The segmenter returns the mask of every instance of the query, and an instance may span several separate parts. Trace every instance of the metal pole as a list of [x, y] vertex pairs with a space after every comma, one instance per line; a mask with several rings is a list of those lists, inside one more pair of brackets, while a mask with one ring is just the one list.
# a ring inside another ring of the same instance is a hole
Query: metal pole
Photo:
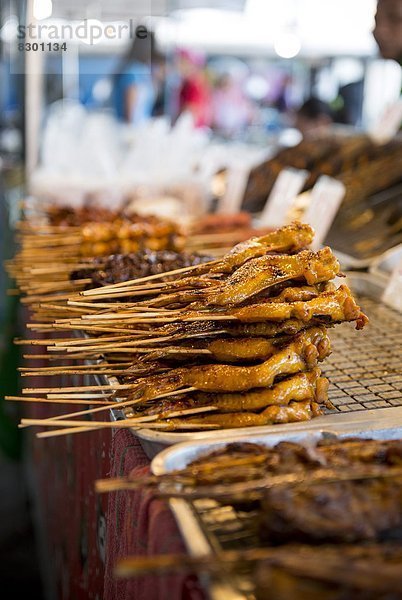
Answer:
[[[31, 176], [38, 163], [39, 157], [39, 139], [43, 98], [43, 52], [25, 51], [25, 129], [26, 151], [26, 165], [25, 163], [27, 188], [29, 192]], [[33, 15], [33, 0], [27, 0], [26, 25], [33, 24], [36, 22]], [[31, 43], [36, 40], [31, 40], [27, 34], [26, 41]]]

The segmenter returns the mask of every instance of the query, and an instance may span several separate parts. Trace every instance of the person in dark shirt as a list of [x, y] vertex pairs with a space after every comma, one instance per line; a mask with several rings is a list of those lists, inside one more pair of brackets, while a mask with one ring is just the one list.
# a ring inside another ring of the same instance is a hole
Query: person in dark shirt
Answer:
[[392, 59], [402, 64], [402, 0], [378, 0], [377, 9], [373, 34], [379, 48], [382, 57], [386, 59]]
[[295, 126], [304, 136], [313, 133], [319, 133], [324, 131], [333, 123], [334, 117], [331, 107], [328, 104], [316, 97], [312, 96], [296, 111]]

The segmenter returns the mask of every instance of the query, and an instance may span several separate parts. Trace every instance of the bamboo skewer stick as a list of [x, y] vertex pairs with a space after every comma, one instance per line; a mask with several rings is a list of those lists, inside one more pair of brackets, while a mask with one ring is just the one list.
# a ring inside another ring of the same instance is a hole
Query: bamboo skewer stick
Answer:
[[[108, 363], [101, 363], [97, 364], [71, 365], [58, 366], [46, 367], [42, 367], [41, 370], [50, 372], [62, 368], [66, 370], [80, 370], [80, 369], [84, 370], [89, 367], [92, 369], [97, 369], [101, 370], [106, 368], [110, 368], [112, 366]], [[119, 363], [113, 363], [113, 367], [127, 367], [131, 365], [131, 362], [123, 362]], [[35, 371], [39, 369], [35, 367], [19, 367], [18, 370], [23, 372], [28, 371]]]
[[[151, 347], [140, 347], [134, 342], [126, 342], [118, 345], [120, 347], [114, 347], [112, 343], [101, 347], [97, 346], [87, 348], [83, 347], [75, 348], [67, 348], [67, 353], [71, 353], [77, 350], [81, 352], [87, 349], [90, 353], [92, 351], [90, 350], [101, 351], [102, 353], [113, 350], [114, 353], [132, 352], [133, 354], [154, 352], [159, 348]], [[189, 348], [176, 347], [172, 348], [168, 348], [164, 351], [169, 354], [198, 355], [212, 355], [211, 351], [207, 349], [201, 349]]]
[[198, 311], [200, 315], [187, 316], [185, 311], [172, 312], [168, 311], [151, 313], [147, 312], [142, 313], [140, 312], [131, 311], [82, 315], [82, 318], [75, 321], [70, 319], [68, 324], [75, 325], [81, 325], [83, 322], [92, 324], [96, 324], [100, 321], [112, 324], [117, 321], [127, 324], [137, 323], [139, 324], [170, 323], [178, 321], [182, 322], [213, 321], [239, 321], [237, 317], [230, 314], [209, 312], [207, 309], [203, 311]]
[[[108, 326], [110, 327], [104, 327], [95, 325], [91, 325], [86, 323], [76, 325], [66, 324], [53, 324], [52, 327], [53, 330], [59, 330], [90, 331], [104, 333], [115, 333], [120, 332], [126, 334], [131, 332], [136, 333], [140, 333], [144, 335], [148, 332], [144, 331], [132, 329], [128, 327], [125, 328]], [[27, 327], [33, 330], [37, 329], [36, 328], [34, 323], [30, 328], [28, 323]]]
[[[132, 317], [128, 316], [119, 318], [119, 316], [114, 316], [109, 319], [109, 315], [97, 315], [95, 320], [93, 318], [93, 323], [99, 322], [100, 319], [104, 319], [106, 322], [113, 323], [113, 321], [118, 319], [127, 324], [151, 324], [156, 323], [167, 324], [177, 322], [187, 322], [210, 321], [240, 321], [237, 317], [231, 315], [217, 314], [209, 314], [206, 310], [204, 315], [189, 317], [182, 316], [181, 318], [179, 315], [170, 317], [158, 317], [152, 318], [148, 315], [138, 319], [138, 316]], [[88, 320], [92, 317], [88, 315]]]
[[50, 339], [52, 340], [46, 339], [19, 339], [17, 338], [13, 341], [15, 345], [29, 345], [46, 346], [54, 342], [67, 342], [69, 338]]
[[[40, 355], [34, 354], [30, 355], [26, 354], [22, 356], [24, 360], [42, 360], [57, 361], [66, 359], [66, 354], [48, 354]], [[73, 360], [83, 359], [84, 360], [88, 360], [88, 354], [83, 353], [81, 354], [75, 354], [70, 358]], [[102, 353], [97, 354], [95, 353], [89, 357], [92, 359], [98, 359], [102, 358]]]
[[70, 370], [60, 369], [57, 371], [43, 371], [39, 370], [31, 372], [22, 372], [21, 375], [23, 377], [30, 377], [34, 376], [36, 377], [41, 376], [76, 375], [99, 375], [116, 376], [125, 374], [127, 372], [124, 370], [74, 370]]
[[[201, 431], [206, 430], [206, 431], [219, 429], [219, 426], [208, 424], [197, 425], [196, 429], [193, 424], [181, 424], [180, 427], [174, 426], [168, 426], [163, 423], [151, 423], [146, 425], [148, 429], [162, 430], [169, 429], [169, 431], [184, 430], [188, 430], [192, 431], [197, 430]], [[102, 427], [97, 428], [91, 427], [93, 428], [87, 427], [80, 427], [60, 429], [52, 431], [41, 432], [36, 434], [36, 438], [48, 438], [63, 435], [73, 434], [88, 431], [92, 431], [102, 429]], [[140, 426], [129, 425], [128, 428], [137, 430], [143, 428]], [[122, 425], [120, 428], [124, 428]]]
[[244, 550], [228, 550], [204, 556], [177, 555], [133, 556], [129, 556], [118, 560], [117, 564], [114, 570], [115, 576], [119, 578], [127, 578], [153, 574], [162, 574], [175, 572], [192, 571], [200, 572], [204, 571], [221, 574], [223, 566], [236, 568], [245, 562], [259, 562], [275, 558], [277, 553], [275, 548], [252, 548]]
[[[88, 405], [88, 401], [79, 399], [75, 400], [60, 400], [52, 398], [19, 397], [15, 396], [6, 396], [5, 400], [9, 401], [28, 402], [50, 403], [55, 404], [67, 404], [84, 405]], [[108, 406], [112, 408], [115, 403], [111, 402], [96, 400], [91, 400], [90, 403], [92, 405], [101, 405]]]
[[56, 388], [24, 388], [22, 391], [23, 394], [29, 394], [33, 392], [40, 394], [50, 394], [58, 392], [63, 393], [71, 392], [73, 393], [77, 393], [93, 391], [103, 391], [105, 390], [114, 392], [115, 391], [128, 390], [134, 388], [135, 384], [115, 384], [99, 385], [95, 384], [93, 385], [83, 386], [79, 386]]
[[[144, 339], [134, 340], [131, 343], [134, 347], [138, 346], [142, 346], [145, 344], [159, 344], [163, 342], [170, 341], [172, 336], [159, 336], [161, 337], [150, 338], [152, 339], [146, 338]], [[48, 348], [49, 351], [57, 351], [64, 347], [59, 345], [57, 346]], [[79, 346], [75, 349], [80, 349], [80, 351], [85, 350], [92, 347], [87, 348]], [[101, 350], [101, 347], [97, 346], [95, 349]], [[118, 349], [114, 346], [113, 349], [115, 351]], [[67, 351], [68, 349], [70, 347], [67, 347]]]
[[46, 294], [34, 295], [22, 298], [21, 299], [22, 304], [29, 304], [33, 302], [40, 302], [44, 303], [48, 302], [52, 302], [55, 300], [67, 300], [71, 298], [71, 292], [66, 294], [58, 294], [50, 295]]
[[[159, 295], [162, 291], [162, 287], [156, 290], [152, 289], [145, 289], [141, 291], [138, 291], [134, 288], [128, 288], [125, 290], [120, 290], [113, 292], [108, 292], [106, 291], [102, 293], [94, 294], [90, 297], [94, 300], [101, 300], [118, 298], [131, 297], [137, 297], [153, 295]], [[105, 290], [106, 286], [102, 288], [97, 288], [93, 291], [99, 292], [100, 289]], [[85, 291], [90, 291], [89, 289]]]
[[84, 427], [76, 427], [56, 429], [56, 430], [40, 432], [36, 434], [36, 438], [48, 438], [53, 437], [64, 436], [72, 434], [88, 432], [92, 432], [97, 429], [92, 427], [86, 426]]
[[68, 338], [61, 338], [53, 340], [53, 339], [48, 341], [49, 345], [52, 344], [56, 345], [69, 346], [78, 346], [88, 344], [88, 345], [96, 343], [109, 342], [113, 342], [118, 341], [135, 339], [139, 334], [143, 334], [144, 332], [138, 329], [138, 334], [133, 334], [122, 336], [123, 335], [115, 336], [106, 336], [91, 338], [74, 339], [72, 340]]
[[[186, 335], [180, 334], [167, 337], [149, 337], [144, 339], [138, 340], [138, 346], [145, 344], [158, 344], [167, 341], [181, 340], [201, 338], [205, 337], [205, 333], [194, 333], [196, 334]], [[36, 359], [57, 360], [66, 358], [66, 354], [45, 354], [43, 355], [23, 355], [23, 359]], [[79, 358], [82, 359], [88, 358], [89, 354], [93, 359], [95, 355], [101, 357], [101, 353], [97, 354], [96, 355], [95, 350], [93, 354], [87, 353], [74, 354], [71, 358], [75, 360]], [[225, 330], [218, 330], [207, 333], [209, 337], [224, 334]], [[139, 333], [146, 335], [147, 331], [139, 331]], [[152, 336], [153, 332], [149, 332], [149, 336]], [[55, 352], [60, 348], [54, 348]], [[130, 352], [129, 348], [126, 352]]]
[[[164, 288], [166, 284], [162, 282], [163, 283], [149, 283], [145, 285], [139, 284], [135, 286], [135, 292], [146, 291], [153, 291], [158, 292]], [[109, 292], [108, 289], [110, 285], [105, 286], [100, 286], [86, 291], [92, 291], [95, 293], [92, 295], [108, 295]], [[120, 282], [117, 284], [110, 284], [113, 286], [118, 286], [118, 291], [121, 292], [129, 291], [133, 291], [132, 285], [128, 285], [129, 282]], [[78, 297], [82, 297], [81, 293]], [[139, 281], [137, 280], [131, 280], [134, 281]]]
[[78, 396], [74, 394], [69, 394], [58, 393], [54, 394], [47, 394], [47, 398], [50, 399], [73, 399], [78, 397], [79, 398], [90, 400], [90, 399], [103, 398], [111, 398], [113, 394], [91, 393], [87, 393], [81, 394]]
[[64, 271], [67, 273], [78, 270], [96, 270], [101, 269], [106, 265], [101, 263], [97, 264], [89, 263], [80, 263], [72, 264], [74, 263], [67, 264], [61, 263], [50, 267], [51, 266], [46, 267], [26, 268], [25, 270], [32, 275], [51, 274], [56, 274]]
[[[101, 320], [113, 321], [116, 320], [121, 321], [130, 320], [134, 318], [138, 320], [142, 316], [149, 319], [150, 315], [148, 312], [124, 311], [119, 312], [100, 313], [93, 315], [83, 315], [82, 318], [84, 320], [89, 320], [95, 322]], [[163, 316], [163, 313], [153, 313], [151, 314], [159, 315]]]
[[[70, 306], [70, 303], [66, 303], [69, 305], [55, 305], [47, 304], [45, 309], [48, 313], [50, 308], [53, 311], [64, 311], [67, 313], [77, 313], [81, 314], [85, 313], [89, 314], [98, 312], [99, 309], [97, 309], [95, 304], [90, 308], [89, 306], [84, 310], [81, 308]], [[38, 309], [41, 309], [40, 304]]]
[[[127, 407], [135, 405], [143, 402], [142, 398], [124, 401], [115, 401], [112, 407], [107, 406], [71, 413], [56, 416], [52, 420], [57, 420], [67, 418], [72, 418], [104, 411], [104, 410], [108, 410], [111, 408], [118, 410]], [[196, 391], [196, 388], [190, 387], [179, 390], [159, 395], [153, 399], [156, 400], [187, 393], [191, 392]], [[48, 421], [45, 418], [44, 421]]]
[[68, 374], [98, 374], [102, 375], [119, 374], [123, 374], [127, 372], [127, 369], [133, 364], [130, 362], [125, 362], [123, 363], [119, 363], [111, 364], [107, 363], [95, 364], [73, 365], [66, 365], [47, 367], [19, 367], [18, 370], [24, 376], [33, 376]]
[[[110, 309], [114, 307], [117, 309], [123, 309], [132, 307], [134, 303], [130, 302], [113, 302], [113, 304], [109, 302], [84, 302], [72, 300], [68, 300], [67, 304], [72, 306], [93, 308], [98, 311], [100, 307], [101, 308], [105, 308]], [[146, 310], [145, 306], [142, 310]], [[148, 309], [151, 310], [153, 309]]]
[[[68, 370], [84, 370], [88, 368], [101, 370], [110, 368], [110, 363], [89, 364], [91, 363], [83, 365], [66, 365], [51, 367], [18, 367], [18, 370], [23, 372], [26, 371], [56, 371], [61, 368]], [[127, 367], [131, 365], [131, 362], [124, 362], [120, 363], [113, 363], [113, 367]]]
[[189, 409], [185, 410], [173, 411], [164, 415], [153, 415], [114, 421], [86, 421], [59, 419], [31, 419], [22, 419], [21, 424], [28, 426], [43, 426], [50, 427], [54, 426], [65, 427], [80, 427], [82, 426], [96, 428], [127, 428], [139, 425], [145, 424], [149, 425], [153, 422], [161, 422], [159, 421], [184, 416], [188, 416], [200, 413], [215, 411], [216, 407], [212, 406], [210, 407], [205, 407]]
[[[151, 281], [162, 278], [185, 273], [194, 270], [198, 268], [207, 266], [211, 266], [217, 261], [212, 261], [201, 264], [203, 265], [195, 265], [174, 270], [162, 273], [144, 277], [132, 280], [125, 282], [114, 284], [109, 285], [102, 288], [104, 290], [111, 290], [130, 285], [134, 287], [146, 281]], [[81, 292], [81, 296], [89, 296], [96, 295], [96, 290], [88, 290]]]
[[43, 282], [38, 281], [33, 284], [26, 286], [20, 286], [23, 291], [27, 291], [32, 290], [32, 293], [36, 293], [55, 292], [62, 291], [87, 285], [87, 284], [92, 283], [92, 280], [87, 278], [87, 279], [76, 280], [72, 282], [69, 280], [65, 280], [57, 283]]
[[[52, 322], [46, 322], [44, 323], [28, 323], [26, 324], [26, 328], [32, 331], [36, 331], [40, 332], [43, 331], [47, 331], [51, 333], [53, 333], [56, 328]], [[43, 319], [44, 321], [47, 319]]]
[[[23, 376], [32, 376], [62, 374], [91, 374], [120, 375], [127, 374], [130, 366], [132, 366], [132, 361], [125, 364], [126, 369], [113, 369], [113, 365], [101, 369], [80, 365], [87, 368], [74, 369], [74, 367], [68, 368], [60, 366], [49, 371], [47, 367], [27, 370], [21, 367], [19, 370]], [[177, 355], [212, 356], [212, 351], [205, 349], [174, 347], [168, 347], [164, 350], [165, 354]], [[156, 351], [157, 349], [153, 347], [140, 348], [136, 347], [121, 348], [113, 349], [113, 353], [118, 354], [122, 353], [137, 354], [148, 354]], [[94, 350], [88, 349], [87, 353], [90, 358], [93, 354]], [[105, 348], [100, 348], [99, 353], [104, 353]], [[74, 353], [74, 349], [67, 349], [67, 352]]]

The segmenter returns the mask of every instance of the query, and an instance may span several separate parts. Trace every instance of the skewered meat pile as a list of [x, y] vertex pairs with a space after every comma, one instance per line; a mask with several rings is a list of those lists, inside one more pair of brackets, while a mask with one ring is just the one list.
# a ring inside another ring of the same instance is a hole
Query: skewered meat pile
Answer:
[[[250, 501], [250, 508], [254, 507], [254, 498], [258, 498], [259, 505], [272, 509], [267, 500], [269, 493], [296, 489], [295, 497], [303, 494], [310, 486], [319, 488], [324, 481], [328, 490], [333, 484], [347, 483], [358, 488], [386, 474], [391, 475], [396, 468], [395, 477], [384, 477], [385, 483], [399, 477], [402, 471], [402, 440], [365, 440], [354, 438], [337, 439], [333, 434], [316, 442], [302, 443], [284, 440], [272, 446], [240, 441], [230, 443], [214, 451], [207, 451], [190, 462], [185, 468], [158, 476], [151, 476], [141, 480], [127, 478], [102, 480], [98, 486], [99, 491], [107, 491], [117, 484], [119, 488], [136, 489], [140, 487], [149, 487], [159, 495], [174, 495], [180, 488], [180, 494], [187, 498], [213, 497], [224, 502], [230, 499], [241, 497], [243, 507]], [[320, 533], [310, 526], [311, 540], [320, 541]], [[289, 514], [286, 505], [278, 508], [278, 514]], [[268, 538], [267, 527], [259, 533], [264, 540]], [[331, 501], [331, 497], [323, 498], [322, 507]], [[362, 535], [367, 536], [367, 530], [362, 529]], [[338, 519], [348, 517], [339, 513]], [[349, 526], [354, 529], [354, 524], [349, 522]], [[377, 515], [380, 523], [382, 517]]]
[[94, 259], [93, 263], [95, 268], [99, 264], [99, 269], [85, 269], [78, 271], [74, 271], [71, 275], [72, 280], [91, 278], [91, 283], [87, 287], [92, 288], [127, 281], [134, 279], [167, 272], [173, 270], [198, 264], [208, 261], [208, 257], [195, 254], [180, 253], [166, 250], [160, 251], [142, 250], [144, 251], [133, 253], [112, 255], [106, 258]]
[[292, 167], [298, 169], [306, 169], [310, 173], [305, 185], [306, 190], [311, 188], [315, 183], [320, 175], [327, 175], [339, 178], [345, 183], [347, 189], [345, 202], [355, 202], [376, 192], [385, 189], [401, 180], [401, 144], [400, 140], [394, 140], [384, 145], [377, 145], [366, 136], [359, 136], [353, 137], [340, 135], [331, 137], [305, 138], [297, 146], [280, 150], [277, 155], [256, 167], [251, 171], [244, 198], [244, 205], [248, 210], [255, 211], [261, 210], [281, 170], [287, 167]]
[[268, 489], [261, 504], [264, 515], [261, 526], [261, 535], [272, 541], [298, 540], [303, 541], [355, 542], [364, 539], [388, 539], [398, 532], [402, 533], [402, 473], [389, 482], [385, 479], [370, 479], [357, 482], [346, 481], [317, 483], [307, 487], [304, 483], [294, 486], [290, 489]]
[[[200, 255], [208, 253], [207, 247], [215, 254], [222, 254], [222, 247], [248, 238], [253, 230], [243, 226], [245, 213], [233, 221], [233, 227], [223, 234], [212, 227], [212, 232], [204, 235], [201, 222], [199, 235], [195, 226], [186, 231], [176, 224], [153, 216], [142, 216], [116, 211], [93, 205], [74, 207], [50, 205], [36, 209], [34, 218], [19, 223], [19, 234], [20, 250], [8, 265], [9, 274], [16, 280], [19, 290], [28, 297], [24, 302], [53, 301], [55, 297], [96, 286], [119, 282], [192, 265], [207, 260]], [[222, 217], [211, 217], [205, 224], [222, 221]], [[112, 253], [121, 253], [109, 258]], [[188, 253], [182, 251], [185, 246]]]
[[256, 571], [256, 600], [266, 600], [270, 598], [281, 600], [402, 600], [402, 548], [400, 544], [371, 544], [359, 546], [291, 546], [276, 549], [276, 555], [271, 559], [259, 564]]
[[[322, 377], [318, 364], [331, 352], [327, 329], [338, 323], [354, 321], [358, 330], [368, 321], [344, 284], [337, 289], [331, 281], [339, 272], [339, 264], [328, 247], [314, 253], [306, 248], [314, 236], [309, 226], [296, 223], [234, 247], [232, 251], [221, 259], [167, 273], [169, 280], [164, 282], [156, 275], [84, 292], [66, 305], [38, 307], [33, 328], [46, 332], [51, 327], [81, 330], [93, 335], [83, 340], [50, 342], [49, 353], [60, 352], [71, 358], [87, 359], [102, 358], [111, 370], [115, 363], [125, 362], [121, 369], [114, 369], [119, 381], [110, 385], [110, 393], [131, 408], [126, 426], [144, 423], [167, 430], [225, 428], [303, 421], [322, 414], [322, 407], [332, 408], [327, 397], [328, 381]], [[52, 326], [53, 315], [59, 317]]]
[[211, 252], [220, 248], [227, 248], [255, 236], [261, 236], [273, 230], [270, 228], [254, 228], [252, 222], [251, 215], [246, 212], [238, 212], [240, 213], [228, 214], [220, 213], [208, 214], [194, 222], [189, 227], [189, 235], [186, 247], [196, 250], [202, 250], [206, 248]]
[[67, 205], [53, 204], [47, 205], [44, 210], [46, 220], [50, 225], [62, 227], [79, 227], [85, 224], [92, 223], [98, 223], [111, 222], [115, 220], [117, 216], [117, 211], [98, 205], [92, 203], [88, 203], [81, 206], [75, 207]]
[[[18, 226], [20, 249], [8, 266], [9, 273], [16, 280], [19, 290], [28, 296], [26, 302], [43, 301], [47, 296], [49, 301], [63, 293], [68, 295], [92, 285], [92, 272], [101, 268], [107, 256], [114, 252], [130, 253], [148, 250], [156, 252], [167, 251], [175, 253], [181, 250], [185, 243], [185, 237], [180, 227], [173, 223], [150, 216], [126, 215], [104, 208], [89, 206], [74, 208], [59, 206], [49, 206], [35, 219], [22, 221]], [[71, 281], [70, 276], [75, 270], [80, 276]], [[98, 262], [93, 262], [94, 257]]]
[[174, 250], [180, 249], [184, 246], [185, 240], [179, 227], [171, 222], [152, 216], [125, 215], [102, 209], [95, 210], [86, 208], [80, 209], [56, 208], [48, 216], [48, 223], [44, 224], [25, 222], [21, 224], [21, 229], [24, 235], [22, 242], [22, 251], [27, 247], [41, 248], [50, 247], [55, 251], [73, 253], [78, 256], [89, 257], [107, 255], [117, 251], [128, 252], [134, 252], [144, 248], [155, 250], [169, 249]]
[[341, 174], [339, 178], [344, 184], [346, 188], [346, 194], [344, 200], [345, 204], [357, 203], [378, 192], [384, 190], [401, 181], [402, 157], [401, 141], [392, 141], [386, 145], [386, 151], [382, 154], [376, 157], [367, 164], [359, 164], [356, 168], [346, 170]]
[[[197, 498], [213, 499], [233, 514], [247, 515], [248, 531], [257, 533], [257, 541], [244, 542], [242, 550], [217, 551], [206, 566], [213, 572], [248, 573], [255, 583], [255, 594], [258, 599], [305, 600], [328, 598], [335, 600], [354, 598], [369, 600], [402, 598], [402, 440], [378, 441], [353, 438], [339, 440], [333, 436], [315, 443], [307, 439], [305, 443], [281, 442], [273, 447], [243, 442], [231, 443], [213, 452], [209, 452], [192, 461], [183, 469], [141, 479], [107, 479], [96, 482], [99, 493], [120, 489], [136, 489], [144, 487], [163, 497], [181, 497], [196, 502]], [[135, 573], [135, 558], [122, 560], [126, 576]], [[255, 565], [254, 571], [247, 570], [247, 565]], [[190, 567], [198, 567], [194, 558]], [[141, 558], [137, 564], [141, 571]], [[200, 570], [204, 569], [201, 558]]]
[[82, 245], [81, 252], [83, 256], [94, 256], [121, 251], [125, 253], [138, 251], [147, 248], [156, 251], [166, 249], [177, 250], [183, 248], [185, 240], [184, 236], [180, 235], [178, 229], [174, 224], [155, 217], [141, 217], [132, 214], [129, 218], [119, 218], [110, 223], [88, 223], [82, 227]]

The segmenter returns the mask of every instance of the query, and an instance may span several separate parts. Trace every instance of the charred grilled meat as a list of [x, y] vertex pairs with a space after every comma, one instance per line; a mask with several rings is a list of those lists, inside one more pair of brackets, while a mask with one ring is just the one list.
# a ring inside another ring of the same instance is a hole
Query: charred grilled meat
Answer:
[[307, 481], [296, 485], [267, 489], [261, 504], [262, 509], [260, 534], [263, 540], [286, 542], [287, 541], [352, 543], [364, 540], [377, 540], [389, 538], [397, 533], [402, 534], [402, 475], [398, 477], [341, 481], [329, 481], [311, 484]]
[[135, 253], [111, 255], [106, 260], [103, 258], [94, 260], [94, 264], [98, 263], [102, 266], [97, 270], [83, 270], [73, 272], [71, 276], [72, 280], [90, 277], [93, 281], [88, 287], [92, 288], [131, 280], [161, 273], [203, 263], [209, 260], [209, 257], [196, 254], [188, 254], [165, 250], [159, 251], [144, 250]]
[[277, 549], [272, 559], [259, 564], [256, 570], [256, 600], [265, 600], [272, 598], [279, 600], [402, 600], [402, 548], [400, 544], [370, 544], [358, 546], [341, 545], [337, 546], [287, 546]]

